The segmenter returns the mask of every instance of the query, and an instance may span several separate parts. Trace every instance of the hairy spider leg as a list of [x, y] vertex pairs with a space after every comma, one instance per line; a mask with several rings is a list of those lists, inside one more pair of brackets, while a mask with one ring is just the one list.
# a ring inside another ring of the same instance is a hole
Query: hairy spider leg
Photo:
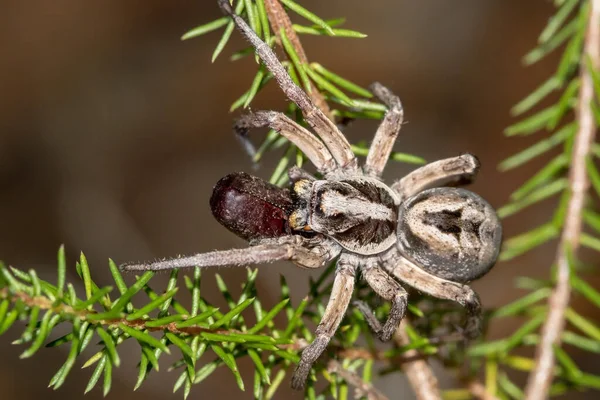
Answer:
[[400, 99], [382, 84], [375, 82], [369, 88], [377, 98], [381, 100], [388, 108], [384, 118], [377, 130], [367, 156], [366, 162], [363, 169], [366, 175], [376, 177], [380, 177], [385, 167], [391, 153], [394, 144], [397, 138], [403, 122], [403, 108]]
[[295, 84], [271, 48], [261, 40], [242, 18], [233, 12], [228, 0], [219, 0], [218, 4], [224, 13], [231, 16], [237, 28], [241, 33], [252, 45], [266, 67], [272, 74], [286, 96], [299, 107], [308, 123], [315, 131], [323, 141], [340, 167], [349, 170], [357, 170], [357, 161], [348, 141], [331, 120], [316, 106], [312, 102], [305, 92]]
[[316, 244], [312, 241], [299, 236], [286, 236], [274, 239], [262, 239], [256, 245], [241, 249], [234, 249], [201, 253], [185, 257], [157, 261], [149, 263], [136, 263], [124, 264], [120, 266], [121, 270], [130, 271], [166, 270], [189, 267], [238, 266], [254, 265], [284, 260], [289, 260], [304, 268], [320, 268], [339, 254], [339, 246], [326, 240]]
[[294, 372], [292, 379], [292, 388], [299, 390], [303, 388], [308, 377], [313, 364], [323, 352], [338, 328], [340, 323], [343, 318], [351, 299], [355, 283], [355, 276], [358, 260], [355, 255], [348, 253], [343, 253], [338, 261], [336, 268], [335, 276], [330, 298], [321, 320], [315, 332], [316, 337], [310, 345], [303, 350], [300, 361]]
[[[465, 308], [467, 315], [467, 319], [462, 333], [456, 336], [463, 339], [474, 339], [480, 335], [482, 327], [482, 309], [479, 297], [469, 286], [447, 280], [437, 277], [423, 270], [408, 260], [398, 255], [393, 258], [397, 261], [393, 264], [384, 264], [387, 271], [401, 281], [420, 291], [440, 299], [455, 301]], [[450, 340], [450, 337], [444, 337], [444, 341]]]
[[383, 325], [379, 322], [370, 308], [365, 302], [357, 300], [353, 303], [363, 314], [371, 329], [376, 333], [380, 340], [385, 341], [390, 340], [392, 336], [399, 326], [402, 319], [404, 318], [407, 306], [408, 295], [405, 289], [385, 271], [381, 267], [376, 259], [371, 259], [367, 263], [360, 264], [360, 269], [363, 277], [371, 288], [382, 298], [391, 303], [391, 308], [386, 321]]
[[456, 157], [453, 157], [430, 163], [413, 171], [394, 183], [390, 188], [399, 194], [402, 200], [414, 195], [424, 190], [436, 187], [454, 185], [465, 185], [473, 182], [480, 168], [480, 163], [476, 156], [468, 153]]
[[[273, 129], [293, 143], [302, 151], [315, 166], [317, 170], [327, 176], [335, 169], [337, 165], [330, 152], [320, 140], [309, 131], [295, 122], [284, 114], [279, 112], [271, 111], [257, 111], [257, 112], [245, 114], [237, 120], [234, 126], [234, 130], [236, 134], [244, 143], [248, 142], [248, 132], [250, 128], [258, 128], [267, 126]], [[249, 145], [245, 145], [246, 148], [252, 148]]]

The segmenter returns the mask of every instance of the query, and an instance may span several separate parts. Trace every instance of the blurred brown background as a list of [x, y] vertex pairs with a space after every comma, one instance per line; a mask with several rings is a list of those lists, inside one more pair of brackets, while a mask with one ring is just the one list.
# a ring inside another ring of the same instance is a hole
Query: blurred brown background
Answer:
[[[207, 202], [215, 181], [230, 172], [253, 169], [230, 131], [234, 115], [227, 112], [232, 101], [248, 88], [256, 68], [251, 60], [228, 62], [230, 52], [245, 46], [237, 34], [214, 65], [209, 62], [220, 33], [185, 42], [178, 39], [188, 29], [221, 16], [214, 1], [15, 1], [3, 1], [0, 25], [0, 258], [23, 269], [36, 268], [43, 278], [54, 280], [56, 248], [65, 242], [69, 261], [69, 278], [75, 281], [74, 262], [80, 250], [88, 256], [97, 283], [111, 283], [106, 262], [108, 256], [120, 262], [245, 245], [212, 219]], [[503, 205], [512, 189], [543, 164], [543, 160], [511, 173], [501, 174], [495, 169], [498, 162], [537, 138], [506, 140], [500, 132], [512, 122], [507, 110], [552, 72], [556, 59], [523, 70], [519, 58], [531, 48], [552, 10], [550, 2], [509, 0], [327, 1], [303, 0], [302, 4], [323, 18], [347, 16], [347, 27], [369, 34], [365, 40], [301, 37], [309, 58], [364, 86], [377, 79], [401, 95], [407, 121], [395, 149], [420, 155], [431, 161], [468, 151], [479, 155], [484, 167], [474, 189], [496, 206]], [[0, 386], [6, 400], [35, 398], [54, 399], [81, 399], [91, 370], [80, 371], [81, 361], [73, 370], [64, 387], [55, 392], [45, 386], [67, 355], [68, 347], [40, 351], [33, 359], [19, 361], [20, 347], [8, 345], [20, 330], [14, 329], [0, 340]], [[545, 277], [554, 251], [552, 245], [509, 263], [502, 263], [476, 285], [486, 306], [499, 306], [523, 293], [514, 288], [514, 277], [522, 274]], [[132, 388], [136, 377], [137, 345], [131, 343], [122, 349], [123, 365], [115, 373], [110, 398], [147, 399], [181, 398], [181, 393], [170, 394], [177, 374], [167, 372], [166, 364], [134, 394]], [[285, 264], [265, 267], [258, 280], [264, 303], [275, 303], [280, 272], [297, 285], [292, 287], [293, 302], [300, 300], [307, 287], [306, 272]], [[248, 390], [241, 396], [229, 371], [219, 371], [192, 391], [193, 397], [232, 396], [251, 399], [251, 364], [241, 363]], [[545, 221], [553, 205], [550, 201], [505, 221], [507, 237]], [[394, 398], [412, 398], [402, 376], [383, 378], [377, 385]], [[272, 84], [254, 103], [255, 108], [282, 108], [284, 98]], [[347, 130], [351, 140], [370, 140], [377, 122], [356, 122]], [[245, 270], [223, 269], [219, 271], [235, 291], [244, 278]], [[202, 294], [219, 304], [211, 271], [204, 276]], [[384, 175], [391, 181], [410, 170], [410, 166], [391, 164]], [[588, 356], [580, 360], [582, 369], [592, 372], [599, 359]], [[257, 174], [266, 178], [277, 156], [273, 153]], [[491, 329], [494, 336], [509, 334], [513, 327], [505, 324]], [[276, 398], [302, 397], [284, 388]], [[101, 398], [98, 387], [87, 398]], [[444, 387], [452, 386], [451, 378], [442, 378]]]

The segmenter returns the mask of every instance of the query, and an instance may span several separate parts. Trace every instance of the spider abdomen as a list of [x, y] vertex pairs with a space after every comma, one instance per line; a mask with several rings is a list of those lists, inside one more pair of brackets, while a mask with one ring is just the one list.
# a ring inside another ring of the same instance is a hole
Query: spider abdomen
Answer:
[[390, 190], [387, 186], [377, 180], [364, 177], [334, 181], [299, 181], [294, 186], [295, 195], [298, 199], [295, 203], [296, 210], [292, 218], [294, 229], [307, 229], [327, 235], [333, 239], [346, 249], [357, 254], [368, 255], [381, 253], [391, 247], [396, 241], [396, 231], [398, 200], [397, 195]]
[[285, 236], [292, 234], [288, 221], [288, 216], [292, 209], [292, 202], [289, 190], [272, 185], [261, 179], [242, 172], [227, 175], [218, 181], [214, 188], [210, 201], [211, 210], [215, 219], [236, 235], [248, 241]]
[[419, 265], [425, 270], [439, 277], [457, 282], [467, 282], [479, 278], [488, 272], [497, 260], [502, 238], [502, 230], [494, 209], [481, 197], [467, 190], [455, 188], [436, 188], [423, 191], [407, 199], [400, 207], [398, 221], [398, 241], [400, 250], [403, 255]]

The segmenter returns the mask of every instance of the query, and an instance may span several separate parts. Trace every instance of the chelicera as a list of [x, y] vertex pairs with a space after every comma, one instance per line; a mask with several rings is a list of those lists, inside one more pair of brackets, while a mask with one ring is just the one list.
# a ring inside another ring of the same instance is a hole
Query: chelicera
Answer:
[[382, 325], [366, 304], [358, 301], [357, 305], [381, 340], [389, 340], [404, 316], [407, 305], [407, 293], [401, 282], [437, 298], [456, 301], [466, 309], [467, 319], [462, 333], [468, 340], [477, 337], [481, 329], [481, 304], [478, 296], [466, 283], [485, 275], [495, 263], [500, 249], [502, 229], [494, 209], [477, 194], [453, 186], [472, 182], [480, 168], [476, 157], [466, 154], [427, 164], [388, 186], [380, 178], [402, 124], [403, 110], [400, 99], [379, 83], [371, 84], [370, 91], [387, 106], [388, 110], [375, 135], [364, 166], [360, 167], [345, 136], [291, 79], [271, 49], [256, 35], [242, 18], [234, 14], [227, 0], [219, 0], [220, 8], [232, 18], [238, 29], [253, 46], [267, 69], [272, 73], [285, 95], [297, 105], [316, 135], [279, 112], [260, 111], [245, 115], [235, 124], [235, 131], [246, 141], [249, 129], [268, 126], [291, 141], [308, 157], [322, 177], [318, 179], [300, 168], [289, 169], [291, 188], [280, 188], [244, 173], [231, 174], [219, 181], [215, 187], [210, 202], [213, 214], [218, 221], [235, 234], [249, 241], [251, 247], [196, 254], [192, 256], [147, 263], [124, 264], [123, 270], [164, 270], [184, 267], [241, 266], [288, 260], [303, 268], [321, 268], [336, 259], [335, 278], [330, 298], [312, 343], [304, 349], [292, 379], [292, 386], [298, 390], [304, 386], [312, 365], [323, 352], [337, 329], [350, 302], [358, 270], [375, 293], [391, 304], [390, 314]]

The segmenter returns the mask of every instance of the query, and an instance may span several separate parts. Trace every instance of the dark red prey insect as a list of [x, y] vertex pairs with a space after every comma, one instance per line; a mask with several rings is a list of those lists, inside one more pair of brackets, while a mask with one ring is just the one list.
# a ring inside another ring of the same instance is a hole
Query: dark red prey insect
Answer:
[[215, 186], [210, 201], [211, 210], [216, 220], [233, 233], [251, 243], [259, 239], [274, 238], [291, 235], [292, 231], [289, 225], [288, 218], [292, 210], [292, 200], [290, 191], [271, 184], [261, 179], [242, 172], [230, 174], [219, 180]]

